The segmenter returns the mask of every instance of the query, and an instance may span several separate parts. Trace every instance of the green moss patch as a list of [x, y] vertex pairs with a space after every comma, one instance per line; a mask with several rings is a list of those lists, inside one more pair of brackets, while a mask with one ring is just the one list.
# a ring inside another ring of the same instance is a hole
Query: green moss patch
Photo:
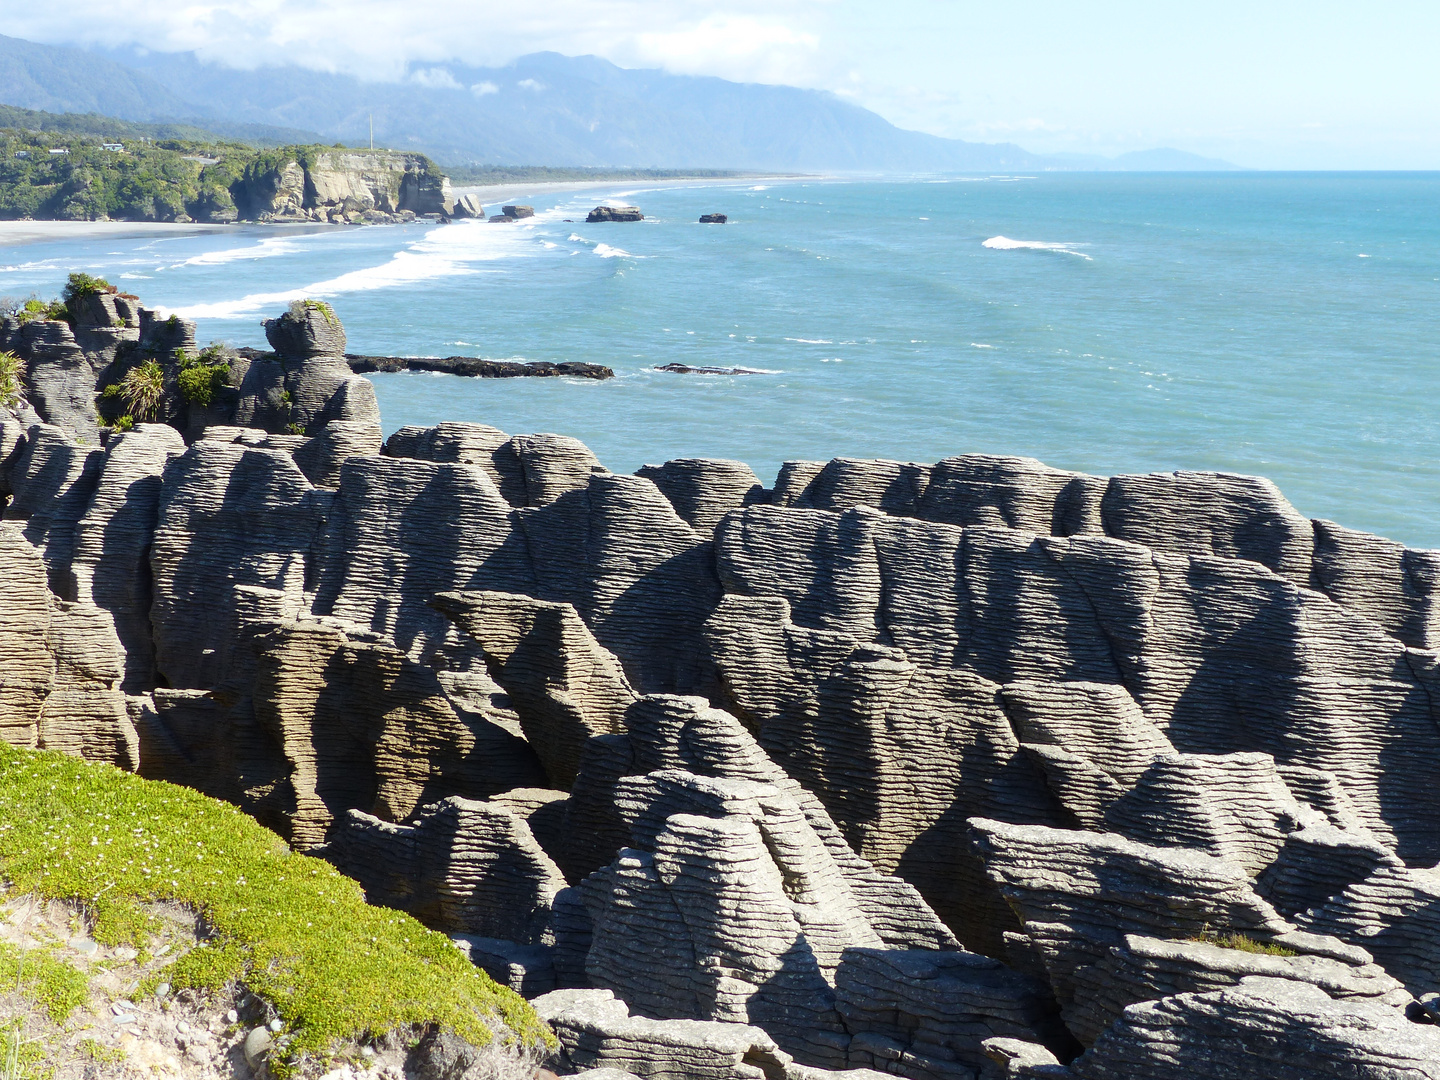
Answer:
[[1288, 957], [1299, 956], [1298, 952], [1287, 947], [1258, 940], [1239, 932], [1230, 932], [1225, 934], [1211, 933], [1204, 933], [1190, 940], [1254, 954]]
[[443, 934], [432, 932], [407, 915], [366, 904], [359, 886], [319, 859], [292, 854], [280, 839], [231, 806], [186, 789], [52, 753], [22, 750], [0, 743], [0, 876], [15, 891], [79, 903], [86, 910], [96, 940], [109, 945], [128, 941], [144, 948], [154, 918], [140, 905], [170, 900], [195, 909], [209, 930], [207, 939], [165, 970], [172, 987], [218, 990], [235, 981], [275, 1005], [286, 1026], [282, 1060], [271, 1065], [278, 1075], [303, 1056], [327, 1057], [338, 1040], [371, 1038], [398, 1029], [440, 1026], [479, 1046], [491, 1041], [491, 1025], [502, 1024], [523, 1042], [553, 1044], [553, 1036], [519, 995], [498, 986], [464, 957]]

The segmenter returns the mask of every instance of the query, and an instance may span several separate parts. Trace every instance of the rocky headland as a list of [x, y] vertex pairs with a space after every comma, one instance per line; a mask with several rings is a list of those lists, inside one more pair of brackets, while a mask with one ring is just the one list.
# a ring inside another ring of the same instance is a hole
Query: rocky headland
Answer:
[[0, 183], [0, 219], [230, 223], [237, 221], [266, 222], [394, 223], [429, 215], [448, 217], [458, 212], [445, 174], [422, 153], [304, 145], [264, 148], [238, 142], [132, 138], [118, 142], [78, 132], [41, 132], [0, 128], [0, 152], [8, 165]]
[[454, 208], [447, 177], [423, 154], [356, 150], [300, 148], [297, 152], [261, 152], [228, 188], [235, 207], [233, 216], [228, 209], [198, 220], [309, 221], [343, 223], [374, 223], [411, 220], [420, 215], [451, 215]]
[[350, 370], [334, 312], [301, 304], [266, 325], [274, 357], [231, 360], [208, 405], [169, 393], [125, 431], [95, 415], [96, 391], [153, 362], [165, 388], [192, 370], [193, 328], [102, 292], [73, 319], [0, 327], [27, 370], [0, 419], [0, 735], [17, 746], [60, 751], [215, 795], [361, 883], [368, 898], [443, 932], [493, 979], [525, 996], [558, 1037], [555, 1072], [739, 1080], [1062, 1078], [1144, 1080], [1440, 1077], [1440, 604], [1440, 556], [1299, 514], [1266, 479], [1208, 472], [1092, 477], [1017, 458], [967, 453], [930, 464], [852, 459], [788, 462], [768, 486], [741, 462], [685, 458], [614, 474], [576, 439], [447, 422], [381, 437], [373, 390]]

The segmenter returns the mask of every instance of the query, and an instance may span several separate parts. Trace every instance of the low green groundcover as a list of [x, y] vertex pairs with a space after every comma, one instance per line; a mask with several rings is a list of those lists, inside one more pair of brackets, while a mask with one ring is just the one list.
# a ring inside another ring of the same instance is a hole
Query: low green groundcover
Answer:
[[408, 915], [366, 904], [359, 886], [319, 859], [293, 854], [279, 838], [230, 805], [168, 783], [144, 780], [110, 766], [93, 764], [54, 753], [20, 750], [0, 742], [0, 879], [15, 893], [81, 903], [93, 920], [93, 934], [101, 943], [147, 945], [146, 902], [175, 901], [198, 911], [212, 935], [164, 971], [172, 987], [217, 990], [236, 980], [275, 1006], [286, 1025], [285, 1060], [326, 1056], [337, 1040], [369, 1038], [412, 1025], [437, 1025], [481, 1046], [491, 1041], [490, 1023], [501, 1022], [523, 1043], [553, 1043], [553, 1037], [521, 997], [491, 981], [441, 934], [428, 930]]

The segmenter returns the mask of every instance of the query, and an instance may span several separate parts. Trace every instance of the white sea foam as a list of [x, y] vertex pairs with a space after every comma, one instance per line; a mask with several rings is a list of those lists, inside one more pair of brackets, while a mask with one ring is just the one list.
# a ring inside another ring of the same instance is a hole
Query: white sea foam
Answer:
[[265, 238], [256, 243], [245, 247], [206, 252], [174, 264], [171, 269], [193, 266], [219, 265], [242, 260], [253, 260], [290, 254], [302, 249], [292, 238]]
[[20, 273], [36, 271], [45, 271], [64, 268], [65, 263], [52, 259], [48, 259], [17, 264], [12, 264], [0, 266], [0, 273]]
[[1074, 245], [1067, 243], [1015, 240], [1002, 236], [995, 236], [983, 241], [982, 246], [988, 249], [1003, 250], [1015, 250], [1024, 249], [1052, 251], [1068, 254], [1076, 255], [1090, 262], [1092, 257], [1082, 252], [1074, 250]]
[[786, 337], [784, 340], [797, 343], [814, 344], [833, 344], [833, 340], [823, 339], [809, 339]]
[[250, 294], [238, 299], [181, 307], [175, 313], [187, 318], [239, 319], [292, 300], [306, 298], [331, 298], [342, 294], [371, 291], [430, 280], [482, 273], [475, 264], [520, 257], [534, 251], [533, 238], [512, 228], [481, 229], [473, 222], [462, 222], [434, 228], [380, 265], [363, 268], [297, 288]]
[[597, 243], [593, 250], [595, 255], [604, 258], [614, 258], [618, 257], [639, 258], [624, 250], [604, 243]]
[[972, 342], [969, 346], [979, 349], [992, 349], [995, 347], [989, 344], [977, 343]]

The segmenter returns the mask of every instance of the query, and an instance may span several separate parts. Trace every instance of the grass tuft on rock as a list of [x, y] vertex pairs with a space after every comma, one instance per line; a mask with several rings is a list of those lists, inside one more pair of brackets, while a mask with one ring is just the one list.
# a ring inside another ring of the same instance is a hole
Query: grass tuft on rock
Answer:
[[521, 997], [489, 980], [444, 935], [428, 930], [408, 915], [367, 905], [358, 885], [321, 860], [291, 853], [279, 838], [233, 807], [193, 791], [54, 753], [17, 749], [0, 742], [0, 877], [12, 892], [80, 903], [92, 923], [92, 935], [101, 943], [145, 946], [154, 918], [140, 905], [164, 900], [188, 905], [203, 917], [210, 937], [165, 970], [172, 987], [217, 990], [236, 982], [273, 1004], [285, 1023], [281, 1056], [271, 1069], [283, 1077], [301, 1058], [327, 1058], [337, 1042], [427, 1026], [450, 1029], [474, 1045], [486, 1045], [500, 1024], [524, 1044], [553, 1044], [553, 1036]]
[[1232, 931], [1224, 934], [1209, 932], [1201, 934], [1190, 940], [1253, 954], [1288, 957], [1299, 956], [1298, 952], [1285, 946], [1261, 941], [1239, 932]]
[[0, 408], [13, 408], [18, 405], [24, 393], [24, 379], [26, 368], [24, 360], [13, 352], [0, 350]]

